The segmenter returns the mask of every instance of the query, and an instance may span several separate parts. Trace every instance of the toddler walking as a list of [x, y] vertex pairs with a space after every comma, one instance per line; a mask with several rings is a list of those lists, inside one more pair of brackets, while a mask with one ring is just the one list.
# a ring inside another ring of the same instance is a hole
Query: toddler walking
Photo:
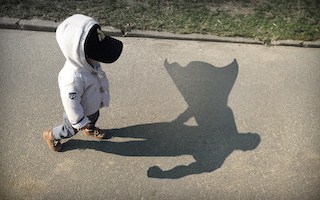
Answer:
[[76, 14], [64, 20], [58, 27], [56, 33], [56, 38], [62, 52], [66, 58], [66, 62], [59, 74], [58, 80], [61, 98], [64, 109], [63, 124], [44, 132], [43, 137], [51, 150], [60, 151], [62, 147], [60, 140], [72, 137], [80, 131], [83, 131], [85, 135], [89, 135], [101, 139], [105, 138], [105, 133], [95, 126], [99, 116], [99, 109], [109, 105], [109, 85], [107, 77], [104, 71], [102, 70], [99, 62], [106, 63], [113, 63], [118, 59], [122, 51], [123, 46], [122, 42], [114, 38], [107, 36], [102, 32], [99, 23], [92, 18], [81, 14]]

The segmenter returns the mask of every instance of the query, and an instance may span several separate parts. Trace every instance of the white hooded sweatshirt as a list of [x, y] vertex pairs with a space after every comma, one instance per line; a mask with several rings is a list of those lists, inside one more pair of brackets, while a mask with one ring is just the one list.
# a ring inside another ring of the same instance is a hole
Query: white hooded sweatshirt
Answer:
[[60, 71], [58, 80], [63, 107], [70, 122], [74, 128], [79, 129], [85, 126], [90, 122], [87, 116], [91, 115], [98, 111], [101, 108], [109, 105], [109, 84], [105, 73], [101, 68], [99, 63], [97, 66], [92, 66], [87, 62], [84, 49], [86, 38], [91, 28], [96, 24], [98, 24], [94, 19], [80, 14], [76, 14], [63, 21], [58, 27], [56, 33], [56, 39], [66, 59], [66, 61], [61, 71]]

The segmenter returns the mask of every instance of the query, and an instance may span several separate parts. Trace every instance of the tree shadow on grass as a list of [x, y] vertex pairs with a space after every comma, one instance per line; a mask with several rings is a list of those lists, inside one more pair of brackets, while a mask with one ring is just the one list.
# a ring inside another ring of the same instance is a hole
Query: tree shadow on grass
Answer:
[[[155, 157], [159, 156], [163, 157], [189, 155], [193, 156], [196, 161], [188, 165], [179, 165], [169, 170], [163, 170], [157, 166], [150, 167], [147, 173], [148, 177], [174, 179], [184, 177], [188, 175], [211, 172], [221, 167], [227, 157], [235, 150], [254, 150], [259, 144], [261, 139], [259, 135], [254, 133], [238, 133], [235, 122], [233, 113], [231, 109], [227, 104], [229, 94], [236, 79], [238, 72], [238, 65], [235, 59], [231, 64], [221, 68], [215, 67], [207, 63], [198, 61], [189, 63], [186, 67], [182, 67], [176, 63], [170, 64], [165, 60], [165, 66], [180, 92], [183, 96], [189, 107], [172, 122], [168, 122], [136, 125], [119, 129], [107, 130], [110, 137], [131, 138], [133, 140], [122, 142], [109, 140], [97, 141], [70, 140], [64, 144], [63, 151], [68, 151], [74, 149], [92, 149], [108, 153], [125, 156], [145, 156]], [[189, 119], [194, 117], [198, 126], [189, 126], [185, 124]]]

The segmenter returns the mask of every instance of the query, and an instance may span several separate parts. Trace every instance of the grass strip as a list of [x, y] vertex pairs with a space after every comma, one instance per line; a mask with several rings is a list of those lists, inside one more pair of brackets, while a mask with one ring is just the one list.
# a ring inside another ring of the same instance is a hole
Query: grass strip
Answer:
[[281, 40], [288, 39], [309, 41], [320, 40], [320, 0], [293, 0], [289, 1], [281, 0], [275, 0], [271, 1], [263, 0], [178, 0], [77, 0], [4, 0], [0, 7], [0, 15], [24, 19], [41, 19], [57, 21], [61, 21], [72, 14], [81, 13], [91, 16], [98, 20], [102, 25], [111, 26], [121, 29], [125, 32], [133, 29], [144, 30], [166, 31], [176, 33], [190, 33], [211, 34], [220, 36], [241, 37], [255, 38], [266, 42], [267, 43], [273, 40]]

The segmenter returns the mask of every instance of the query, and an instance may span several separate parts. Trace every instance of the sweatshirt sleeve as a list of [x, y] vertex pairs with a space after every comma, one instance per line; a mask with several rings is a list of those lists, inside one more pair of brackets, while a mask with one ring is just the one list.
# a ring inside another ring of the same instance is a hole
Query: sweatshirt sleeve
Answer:
[[62, 101], [63, 106], [67, 116], [70, 122], [74, 128], [79, 129], [83, 127], [89, 123], [90, 122], [86, 115], [84, 114], [84, 110], [80, 102], [81, 102], [81, 97], [84, 91], [83, 86], [84, 82], [82, 80], [81, 76], [78, 76], [73, 74], [69, 75], [64, 74], [60, 74], [59, 77], [59, 83], [60, 93]]

